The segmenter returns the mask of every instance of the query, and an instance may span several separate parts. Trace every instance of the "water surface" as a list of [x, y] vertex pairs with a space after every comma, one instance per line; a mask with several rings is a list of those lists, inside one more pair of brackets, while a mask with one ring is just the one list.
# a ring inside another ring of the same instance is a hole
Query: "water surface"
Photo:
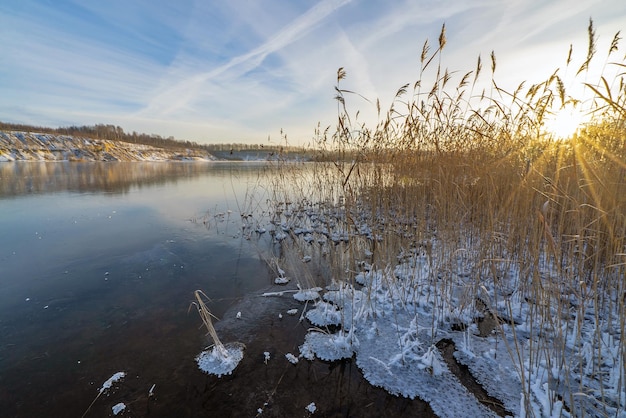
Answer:
[[[427, 404], [393, 396], [365, 382], [352, 359], [332, 363], [302, 360], [295, 366], [285, 359], [287, 353], [297, 354], [310, 323], [299, 320], [303, 306], [289, 296], [270, 298], [260, 296], [264, 291], [285, 290], [272, 285], [274, 276], [263, 259], [273, 247], [269, 234], [242, 234], [240, 214], [261, 213], [271, 194], [268, 188], [274, 173], [265, 163], [193, 163], [0, 163], [0, 407], [0, 417], [82, 416], [96, 397], [102, 384], [119, 370], [127, 373], [126, 377], [95, 401], [85, 416], [112, 416], [112, 406], [123, 401], [127, 407], [124, 416], [187, 417], [208, 416], [231, 417], [252, 416], [289, 417], [310, 415], [304, 408], [314, 401], [319, 409], [314, 416], [433, 416]], [[237, 341], [246, 344], [245, 357], [231, 376], [219, 378], [201, 373], [193, 359], [209, 342], [198, 316], [190, 306], [195, 289], [201, 289], [211, 297], [210, 310], [222, 319], [215, 325], [223, 342]], [[298, 316], [286, 315], [287, 310], [298, 308]]]
[[0, 384], [0, 404], [3, 416], [29, 416], [49, 408], [69, 408], [71, 404], [58, 401], [60, 395], [76, 399], [76, 409], [61, 414], [70, 416], [86, 407], [80, 394], [91, 394], [115, 371], [132, 369], [145, 374], [151, 367], [164, 372], [178, 362], [182, 353], [192, 358], [202, 345], [203, 336], [196, 313], [187, 311], [195, 289], [202, 289], [214, 299], [213, 308], [218, 315], [242, 296], [268, 285], [267, 270], [254, 245], [242, 238], [237, 218], [247, 193], [252, 189], [263, 194], [257, 183], [265, 168], [265, 164], [212, 163], [5, 163], [0, 165]]

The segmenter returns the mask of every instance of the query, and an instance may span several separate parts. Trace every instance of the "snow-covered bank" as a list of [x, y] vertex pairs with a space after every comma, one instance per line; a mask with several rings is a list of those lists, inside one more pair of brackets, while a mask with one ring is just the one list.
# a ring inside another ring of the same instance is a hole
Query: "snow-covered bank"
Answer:
[[123, 142], [79, 137], [29, 132], [19, 132], [5, 131], [0, 133], [0, 162], [21, 161], [191, 161], [198, 160], [205, 161], [216, 160], [214, 156], [204, 151], [192, 149], [173, 150]]
[[[364, 211], [347, 213], [343, 207], [311, 205], [305, 203], [278, 210], [278, 215], [268, 227], [283, 252], [296, 252], [292, 259], [313, 258], [307, 265], [325, 265], [332, 256], [362, 248], [356, 267], [345, 266], [345, 276], [333, 276], [325, 289], [315, 288], [316, 297], [308, 298], [304, 315], [313, 326], [300, 347], [300, 359], [329, 361], [354, 358], [367, 381], [393, 394], [427, 401], [439, 417], [481, 417], [497, 415], [455, 376], [438, 348], [443, 340], [454, 342], [456, 362], [467, 367], [477, 382], [509, 415], [542, 417], [607, 416], [626, 418], [622, 336], [623, 328], [621, 295], [593, 294], [593, 289], [583, 288], [583, 294], [563, 283], [561, 292], [545, 293], [539, 303], [521, 261], [510, 258], [491, 259], [488, 268], [479, 251], [480, 243], [468, 244], [461, 250], [452, 250], [436, 237], [399, 252], [396, 263], [380, 266], [373, 264], [371, 248], [384, 244], [383, 238], [370, 232], [379, 228], [375, 217]], [[540, 257], [537, 267], [543, 290], [565, 281], [549, 257]], [[282, 261], [292, 280], [305, 286], [319, 285], [305, 278], [307, 268]], [[488, 330], [481, 329], [482, 321], [492, 321]], [[286, 291], [266, 295], [285, 297]], [[605, 280], [614, 273], [607, 269]], [[307, 291], [301, 288], [296, 295]]]
[[[436, 239], [399, 252], [396, 265], [380, 266], [370, 265], [368, 251], [364, 252], [355, 277], [336, 277], [306, 316], [318, 328], [310, 331], [300, 349], [301, 356], [307, 359], [317, 358], [328, 361], [354, 357], [365, 378], [373, 385], [381, 387], [393, 394], [427, 401], [438, 416], [493, 416], [494, 412], [478, 401], [450, 371], [436, 346], [444, 339], [454, 340], [456, 361], [467, 366], [476, 380], [514, 416], [557, 417], [602, 415], [626, 418], [620, 331], [619, 304], [596, 305], [592, 298], [578, 297], [576, 293], [546, 296], [549, 306], [538, 307], [532, 292], [525, 287], [526, 278], [518, 263], [506, 259], [496, 260], [498, 283], [487, 280], [474, 281], [469, 271], [482, 276], [480, 254], [469, 246], [462, 252], [437, 251], [445, 245]], [[347, 224], [348, 215], [339, 208], [321, 211], [308, 208], [299, 215], [282, 219], [281, 230], [291, 231], [297, 250], [321, 261], [331, 252], [346, 251], [336, 232]], [[355, 223], [347, 244], [358, 248], [357, 241], [381, 242], [373, 233], [373, 216], [349, 216]], [[539, 267], [544, 287], [563, 280], [550, 260], [543, 260]], [[477, 324], [484, 317], [495, 317], [494, 325], [484, 336]], [[558, 309], [557, 298], [566, 298], [569, 310]], [[336, 325], [338, 321], [341, 328], [333, 333], [324, 327]], [[322, 236], [328, 239], [321, 247], [307, 242], [319, 243]], [[605, 300], [617, 300], [618, 296], [608, 295]]]

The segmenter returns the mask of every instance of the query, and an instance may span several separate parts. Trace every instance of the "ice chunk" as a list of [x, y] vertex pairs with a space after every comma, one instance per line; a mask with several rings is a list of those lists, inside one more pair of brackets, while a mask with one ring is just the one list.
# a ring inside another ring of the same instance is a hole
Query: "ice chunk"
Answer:
[[285, 356], [289, 362], [295, 365], [296, 364], [300, 361], [299, 360], [297, 357], [290, 353], [287, 353]]
[[203, 351], [195, 358], [199, 368], [203, 371], [209, 374], [213, 374], [220, 378], [223, 375], [231, 374], [238, 364], [243, 358], [244, 345], [239, 343], [228, 343], [221, 346], [223, 347], [213, 346], [210, 349]]
[[319, 287], [314, 287], [307, 289], [301, 289], [293, 295], [294, 299], [295, 299], [301, 302], [311, 301], [321, 298], [319, 293], [322, 289]]
[[113, 415], [117, 415], [126, 409], [126, 405], [123, 403], [119, 403], [115, 405], [112, 408]]
[[102, 386], [99, 390], [99, 394], [101, 394], [112, 387], [113, 383], [115, 383], [119, 381], [123, 378], [125, 377], [126, 373], [124, 372], [117, 372], [106, 381], [104, 382]]
[[351, 332], [340, 331], [334, 334], [330, 334], [314, 331], [308, 333], [306, 337], [303, 345], [300, 349], [303, 357], [308, 358], [304, 353], [313, 353], [319, 358], [326, 361], [333, 361], [352, 357], [359, 345], [358, 340], [355, 335]]
[[340, 325], [342, 322], [342, 314], [340, 310], [334, 305], [330, 303], [321, 301], [316, 304], [315, 308], [307, 312], [306, 315], [307, 319], [313, 324], [317, 326]]
[[299, 347], [300, 355], [304, 358], [308, 360], [313, 361], [315, 358], [315, 354], [312, 349], [311, 345], [305, 343]]

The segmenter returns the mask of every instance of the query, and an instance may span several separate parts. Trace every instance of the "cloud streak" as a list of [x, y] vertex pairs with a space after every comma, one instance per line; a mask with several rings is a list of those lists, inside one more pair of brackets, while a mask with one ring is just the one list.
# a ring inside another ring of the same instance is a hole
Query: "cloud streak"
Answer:
[[[111, 123], [133, 130], [199, 141], [258, 142], [283, 127], [295, 141], [307, 141], [316, 123], [332, 124], [336, 116], [332, 93], [337, 67], [346, 67], [349, 76], [341, 85], [387, 106], [400, 85], [414, 82], [419, 74], [419, 57], [424, 39], [435, 41], [445, 21], [449, 40], [441, 63], [451, 70], [472, 71], [479, 53], [485, 61], [494, 49], [498, 58], [498, 81], [515, 83], [550, 73], [563, 64], [570, 42], [577, 53], [584, 54], [586, 47], [586, 25], [592, 16], [601, 42], [608, 42], [626, 19], [626, 3], [620, 0], [593, 0], [581, 2], [531, 0], [522, 2], [441, 0], [308, 0], [253, 2], [238, 0], [227, 2], [144, 0], [111, 0], [103, 2], [24, 0], [0, 3], [0, 39], [4, 39], [0, 62], [0, 113], [4, 121], [53, 125]], [[355, 97], [349, 105], [367, 115], [370, 105]]]
[[286, 26], [258, 47], [246, 53], [232, 58], [225, 64], [206, 72], [202, 72], [175, 83], [156, 94], [146, 109], [139, 113], [146, 114], [154, 114], [160, 116], [167, 116], [188, 108], [190, 104], [207, 82], [227, 74], [229, 79], [235, 79], [258, 67], [266, 58], [269, 54], [274, 53], [296, 41], [309, 32], [317, 25], [336, 10], [350, 2], [350, 0], [325, 0], [318, 3], [302, 15]]

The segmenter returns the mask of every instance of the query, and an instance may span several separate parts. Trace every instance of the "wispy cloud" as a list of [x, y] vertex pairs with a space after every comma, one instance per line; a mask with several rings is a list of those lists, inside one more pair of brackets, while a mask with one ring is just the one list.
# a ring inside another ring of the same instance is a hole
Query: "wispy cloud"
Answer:
[[166, 116], [181, 110], [188, 109], [189, 105], [197, 96], [200, 89], [211, 87], [203, 85], [227, 73], [229, 79], [235, 79], [259, 66], [268, 55], [275, 52], [296, 41], [307, 33], [333, 12], [351, 0], [323, 0], [280, 30], [259, 46], [248, 52], [234, 57], [225, 64], [219, 66], [209, 71], [199, 73], [168, 86], [157, 93], [148, 106], [142, 113]]
[[[120, 48], [112, 48], [103, 41], [81, 36], [65, 30], [65, 25], [75, 29], [86, 23], [79, 20], [67, 17], [57, 10], [44, 8], [38, 16], [15, 14], [2, 26], [2, 38], [11, 40], [3, 45], [2, 67], [8, 76], [2, 82], [4, 105], [22, 102], [33, 108], [51, 108], [66, 111], [70, 108], [97, 108], [104, 109], [116, 107], [126, 110], [134, 110], [145, 101], [145, 93], [162, 71], [161, 66], [148, 57]], [[59, 26], [46, 24], [46, 18], [60, 22]]]
[[[419, 55], [425, 38], [435, 41], [445, 21], [449, 38], [442, 64], [452, 70], [466, 71], [474, 68], [478, 53], [486, 60], [493, 49], [498, 57], [498, 80], [515, 82], [543, 75], [562, 65], [570, 42], [579, 55], [586, 50], [586, 24], [592, 16], [601, 42], [608, 41], [626, 20], [626, 3], [620, 0], [593, 0], [582, 2], [529, 0], [513, 2], [494, 0], [391, 0], [387, 1], [345, 0], [295, 0], [291, 2], [234, 0], [227, 2], [147, 0], [110, 0], [103, 2], [25, 0], [0, 3], [0, 37], [3, 41], [0, 57], [0, 118], [16, 122], [57, 125], [110, 122], [128, 129], [201, 141], [257, 141], [282, 128], [298, 141], [308, 139], [317, 120], [329, 125], [336, 118], [333, 88], [337, 67], [346, 67], [349, 77], [341, 84], [387, 106], [399, 86], [415, 81], [419, 74]], [[366, 110], [372, 107], [355, 96], [350, 108]]]

